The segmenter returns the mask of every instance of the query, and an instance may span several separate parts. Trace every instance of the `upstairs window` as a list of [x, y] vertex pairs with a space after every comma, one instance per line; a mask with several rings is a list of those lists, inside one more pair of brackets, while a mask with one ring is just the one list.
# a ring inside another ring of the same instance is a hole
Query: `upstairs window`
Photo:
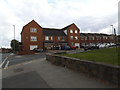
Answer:
[[89, 37], [89, 40], [91, 40], [91, 37]]
[[73, 33], [73, 30], [70, 30], [70, 33]]
[[37, 41], [37, 37], [35, 36], [31, 36], [31, 41]]
[[78, 38], [79, 37], [75, 36], [75, 40], [78, 40]]
[[60, 41], [60, 36], [58, 36], [58, 40]]
[[37, 31], [37, 29], [35, 28], [30, 28], [30, 32], [36, 33]]
[[81, 37], [81, 40], [84, 40], [84, 37]]
[[85, 37], [85, 40], [87, 40], [87, 37]]
[[75, 30], [75, 34], [76, 33], [79, 31]]
[[93, 39], [94, 40], [95, 40], [94, 36]]
[[45, 40], [49, 40], [49, 36], [45, 36]]
[[99, 40], [99, 37], [97, 37], [97, 40]]
[[70, 36], [71, 39], [73, 39], [73, 36]]

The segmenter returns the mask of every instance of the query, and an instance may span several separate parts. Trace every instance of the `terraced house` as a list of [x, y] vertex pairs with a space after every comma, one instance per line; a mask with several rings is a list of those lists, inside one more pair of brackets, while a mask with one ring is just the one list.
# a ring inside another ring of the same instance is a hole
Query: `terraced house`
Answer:
[[89, 44], [93, 44], [106, 43], [115, 43], [115, 35], [111, 34], [95, 33], [80, 33], [80, 45], [83, 46]]
[[44, 28], [39, 25], [36, 21], [32, 20], [32, 21], [28, 23], [28, 24], [23, 27], [21, 34], [21, 42], [23, 47], [22, 48], [23, 51], [30, 51], [34, 49], [34, 48], [47, 49], [52, 49], [54, 47], [59, 46], [57, 47], [62, 47], [64, 45], [72, 45], [80, 47], [80, 30], [74, 23], [65, 27], [61, 29], [48, 28]]

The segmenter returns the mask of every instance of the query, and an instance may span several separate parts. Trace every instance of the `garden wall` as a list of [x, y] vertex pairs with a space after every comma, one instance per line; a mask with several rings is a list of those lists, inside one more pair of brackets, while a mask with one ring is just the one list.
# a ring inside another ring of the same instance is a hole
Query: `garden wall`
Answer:
[[47, 54], [46, 56], [46, 60], [49, 61], [54, 64], [57, 65], [63, 66], [76, 71], [82, 72], [90, 76], [92, 76], [101, 80], [104, 80], [113, 84], [118, 85], [120, 86], [120, 81], [119, 83], [120, 79], [120, 68], [119, 66], [115, 66], [107, 64], [100, 63], [91, 61], [82, 60], [74, 58], [70, 58], [70, 57], [63, 56], [52, 54]]

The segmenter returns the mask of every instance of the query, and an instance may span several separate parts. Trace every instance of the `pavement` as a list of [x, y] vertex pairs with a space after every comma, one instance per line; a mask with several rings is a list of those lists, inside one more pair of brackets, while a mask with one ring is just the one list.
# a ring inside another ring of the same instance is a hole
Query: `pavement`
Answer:
[[25, 62], [10, 66], [7, 68], [2, 70], [2, 87], [5, 88], [111, 88], [115, 87], [111, 85], [106, 83], [101, 82], [95, 79], [91, 78], [87, 76], [82, 73], [73, 71], [68, 69], [64, 67], [54, 65], [47, 61], [46, 60], [45, 58], [41, 58], [43, 59], [32, 60], [34, 61], [29, 61]]

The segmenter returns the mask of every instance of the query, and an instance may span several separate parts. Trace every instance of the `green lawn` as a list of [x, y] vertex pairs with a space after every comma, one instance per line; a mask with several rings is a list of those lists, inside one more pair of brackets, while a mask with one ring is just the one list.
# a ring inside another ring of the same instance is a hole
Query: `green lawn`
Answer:
[[120, 65], [120, 64], [118, 64], [118, 53], [115, 48], [108, 48], [104, 49], [101, 49], [89, 51], [82, 52], [74, 54], [63, 54], [61, 55], [75, 58], [79, 58], [79, 59], [92, 61], [99, 62], [107, 63], [107, 64]]

